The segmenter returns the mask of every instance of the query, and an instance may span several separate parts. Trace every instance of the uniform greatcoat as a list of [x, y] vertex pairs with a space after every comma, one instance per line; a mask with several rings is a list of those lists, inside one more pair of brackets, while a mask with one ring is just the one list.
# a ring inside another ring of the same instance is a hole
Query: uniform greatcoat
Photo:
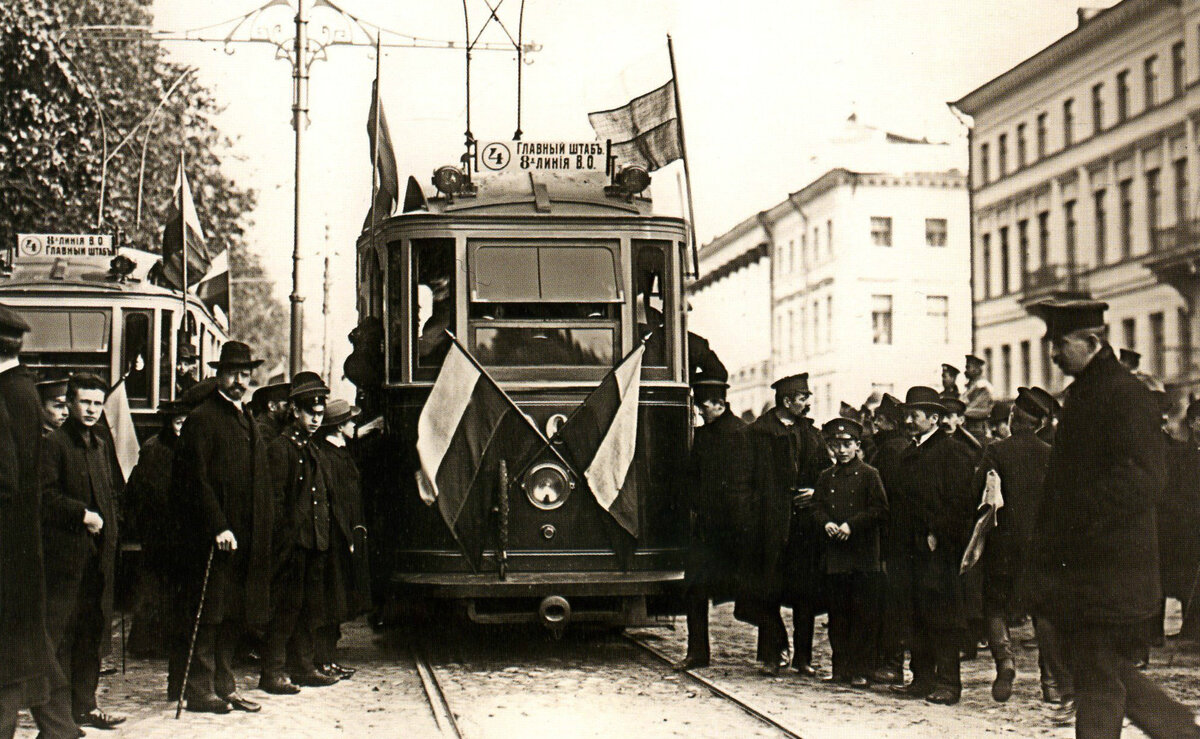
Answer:
[[823, 527], [826, 522], [847, 523], [851, 531], [851, 537], [843, 542], [825, 536], [825, 569], [826, 574], [874, 573], [882, 570], [879, 530], [886, 520], [888, 512], [888, 501], [878, 472], [859, 458], [844, 465], [835, 465], [821, 473], [814, 491], [813, 508], [816, 523]]
[[737, 593], [739, 554], [747, 540], [750, 524], [747, 513], [750, 507], [752, 471], [748, 461], [753, 457], [746, 425], [728, 409], [716, 420], [696, 429], [689, 465], [689, 503], [693, 524], [687, 567], [688, 584], [718, 602], [732, 599]]

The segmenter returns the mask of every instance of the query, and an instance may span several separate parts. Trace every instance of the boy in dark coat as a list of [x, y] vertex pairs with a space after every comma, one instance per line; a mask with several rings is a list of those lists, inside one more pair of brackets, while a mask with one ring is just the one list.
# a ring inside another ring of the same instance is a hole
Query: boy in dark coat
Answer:
[[822, 430], [836, 464], [820, 473], [814, 490], [813, 509], [817, 523], [822, 524], [825, 537], [825, 573], [827, 578], [828, 632], [833, 655], [832, 681], [848, 683], [855, 687], [867, 687], [880, 612], [880, 577], [882, 570], [878, 530], [887, 517], [887, 499], [877, 471], [859, 458], [862, 428], [857, 422], [847, 419], [834, 419], [823, 425]]
[[97, 707], [95, 696], [100, 673], [101, 651], [110, 636], [114, 570], [118, 536], [118, 501], [124, 482], [110, 436], [100, 421], [108, 385], [96, 375], [80, 374], [71, 377], [67, 391], [69, 419], [45, 440], [42, 457], [44, 545], [47, 579], [47, 629], [55, 646], [60, 667], [71, 683], [73, 713], [77, 724], [109, 729], [124, 721], [124, 717], [107, 714]]
[[900, 482], [900, 458], [911, 441], [903, 430], [902, 402], [889, 394], [884, 394], [876, 416], [876, 423], [881, 429], [876, 435], [876, 452], [867, 460], [879, 473], [888, 502], [888, 520], [881, 532], [881, 552], [886, 568], [882, 622], [879, 631], [877, 654], [878, 669], [870, 676], [873, 682], [902, 685], [905, 650], [911, 639], [912, 573], [912, 555], [908, 543], [911, 539], [910, 506], [903, 497]]

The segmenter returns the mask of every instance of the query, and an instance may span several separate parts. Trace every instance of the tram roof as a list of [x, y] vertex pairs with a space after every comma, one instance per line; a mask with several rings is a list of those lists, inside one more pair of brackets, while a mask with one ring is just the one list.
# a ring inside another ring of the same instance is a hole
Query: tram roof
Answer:
[[443, 195], [427, 198], [414, 177], [410, 177], [401, 215], [417, 213], [466, 215], [597, 216], [653, 216], [651, 198], [638, 196], [631, 197], [606, 193], [607, 178], [602, 172], [579, 171], [548, 171], [536, 172], [514, 171], [475, 175], [472, 181], [476, 189], [474, 194], [449, 197]]

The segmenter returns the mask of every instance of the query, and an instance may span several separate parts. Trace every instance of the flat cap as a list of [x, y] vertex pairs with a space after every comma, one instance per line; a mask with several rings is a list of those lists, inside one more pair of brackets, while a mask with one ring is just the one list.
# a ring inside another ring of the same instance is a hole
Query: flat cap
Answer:
[[847, 418], [835, 418], [825, 423], [821, 429], [823, 435], [827, 440], [842, 439], [847, 439], [857, 441], [861, 441], [862, 431], [862, 426], [857, 421]]
[[809, 374], [805, 372], [781, 378], [771, 384], [771, 388], [775, 391], [789, 395], [800, 393], [810, 393], [808, 381]]
[[1103, 301], [1075, 299], [1076, 300], [1047, 300], [1028, 307], [1028, 311], [1045, 322], [1047, 328], [1044, 338], [1052, 341], [1078, 330], [1087, 329], [1101, 329], [1105, 324], [1104, 313], [1109, 305]]
[[23, 319], [19, 313], [4, 305], [0, 304], [0, 337], [15, 338], [19, 338], [32, 329], [29, 324]]

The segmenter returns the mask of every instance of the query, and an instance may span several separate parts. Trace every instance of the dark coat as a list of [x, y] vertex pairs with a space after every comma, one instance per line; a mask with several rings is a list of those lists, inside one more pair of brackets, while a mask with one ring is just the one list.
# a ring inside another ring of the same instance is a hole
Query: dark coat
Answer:
[[786, 425], [780, 420], [777, 409], [771, 409], [748, 427], [754, 465], [751, 502], [748, 508], [748, 537], [744, 548], [741, 581], [744, 595], [749, 599], [763, 602], [792, 604], [798, 600], [811, 600], [820, 589], [823, 578], [819, 569], [819, 558], [823, 547], [820, 533], [808, 508], [793, 511], [793, 499], [797, 488], [813, 488], [821, 471], [831, 464], [823, 439], [809, 418], [801, 418], [793, 425]]
[[[972, 487], [977, 501], [982, 497], [988, 470], [995, 470], [1000, 478], [1004, 506], [997, 512], [996, 527], [988, 535], [980, 566], [988, 577], [999, 576], [1023, 580], [1030, 548], [1034, 523], [1042, 500], [1044, 478], [1050, 454], [1050, 445], [1038, 438], [1033, 430], [1015, 430], [1011, 436], [988, 445], [975, 475]], [[1021, 595], [1022, 587], [1018, 586], [1017, 595]]]
[[830, 522], [837, 525], [848, 524], [852, 532], [845, 542], [825, 535], [825, 573], [830, 574], [866, 573], [882, 571], [879, 530], [887, 518], [888, 503], [882, 482], [877, 471], [860, 459], [855, 459], [845, 465], [837, 464], [821, 473], [815, 488], [813, 506], [816, 524], [823, 527]]
[[123, 505], [126, 515], [125, 538], [139, 541], [142, 545], [143, 565], [152, 571], [164, 573], [172, 569], [173, 542], [178, 534], [171, 512], [172, 472], [178, 438], [169, 428], [148, 439], [140, 448], [138, 460], [126, 484]]
[[1167, 463], [1167, 482], [1157, 509], [1161, 580], [1164, 596], [1177, 598], [1185, 604], [1191, 595], [1200, 562], [1200, 452], [1195, 443], [1168, 440]]
[[42, 543], [40, 461], [43, 441], [41, 434], [41, 403], [31, 375], [23, 368], [17, 367], [0, 373], [0, 686], [21, 691], [24, 705], [37, 705], [46, 701], [51, 676], [57, 674], [57, 664], [47, 636], [45, 613], [45, 587]]
[[[966, 446], [954, 440], [940, 427], [924, 443], [911, 445], [902, 452], [899, 471], [901, 495], [910, 504], [908, 546], [912, 558], [914, 597], [923, 620], [941, 628], [964, 628], [967, 615], [959, 566], [975, 520], [976, 502], [970, 486], [974, 469], [972, 453]], [[930, 533], [937, 539], [934, 550], [930, 551], [928, 540]]]
[[219, 532], [231, 530], [239, 547], [232, 553], [216, 552], [203, 614], [206, 622], [215, 623], [242, 616], [250, 625], [263, 626], [269, 618], [271, 569], [270, 562], [273, 513], [265, 446], [254, 423], [219, 392], [214, 392], [189, 414], [176, 445], [176, 457], [173, 470], [175, 520], [180, 524], [180, 560], [187, 563], [187, 581], [196, 583], [196, 596], [207, 557]]
[[[125, 484], [110, 436], [99, 423], [89, 430], [73, 418], [68, 418], [61, 427], [45, 439], [42, 451], [43, 533], [48, 619], [65, 624], [74, 609], [86, 561], [98, 555], [100, 574], [103, 579], [102, 616], [104, 624], [111, 623], [116, 555], [119, 538], [119, 515], [118, 500]], [[84, 511], [94, 509], [104, 521], [99, 535], [90, 534], [83, 522]], [[89, 461], [89, 456], [99, 458], [99, 462]], [[89, 452], [89, 443], [95, 446]]]
[[752, 453], [746, 424], [728, 409], [716, 420], [696, 429], [688, 467], [688, 502], [691, 515], [691, 539], [687, 564], [688, 583], [717, 601], [732, 599], [737, 593], [739, 557], [749, 529], [746, 513], [751, 501]]
[[[293, 424], [288, 424], [281, 435], [269, 441], [267, 451], [272, 478], [271, 489], [275, 514], [275, 527], [272, 535], [273, 555], [273, 568], [276, 573], [291, 560], [297, 549], [304, 541], [316, 546], [316, 539], [305, 534], [313, 534], [317, 523], [314, 519], [312, 488], [318, 484], [323, 488], [328, 499], [323, 455], [318, 452], [313, 438]], [[323, 529], [327, 533], [332, 527], [328, 518], [321, 518], [327, 527]], [[332, 517], [331, 507], [322, 513]], [[328, 541], [328, 532], [323, 539]]]
[[369, 608], [371, 603], [368, 552], [368, 537], [363, 510], [360, 471], [348, 448], [336, 446], [323, 439], [317, 445], [323, 461], [321, 469], [325, 476], [333, 520], [330, 554], [326, 569], [326, 588], [324, 601], [326, 621], [330, 623], [341, 623], [352, 619]]
[[1160, 605], [1157, 535], [1154, 508], [1165, 482], [1165, 444], [1159, 408], [1151, 391], [1119, 363], [1106, 345], [1069, 386], [1049, 463], [1043, 499], [1035, 525], [1031, 572], [1035, 613], [1070, 628], [1079, 625], [1138, 625], [1158, 616]]

